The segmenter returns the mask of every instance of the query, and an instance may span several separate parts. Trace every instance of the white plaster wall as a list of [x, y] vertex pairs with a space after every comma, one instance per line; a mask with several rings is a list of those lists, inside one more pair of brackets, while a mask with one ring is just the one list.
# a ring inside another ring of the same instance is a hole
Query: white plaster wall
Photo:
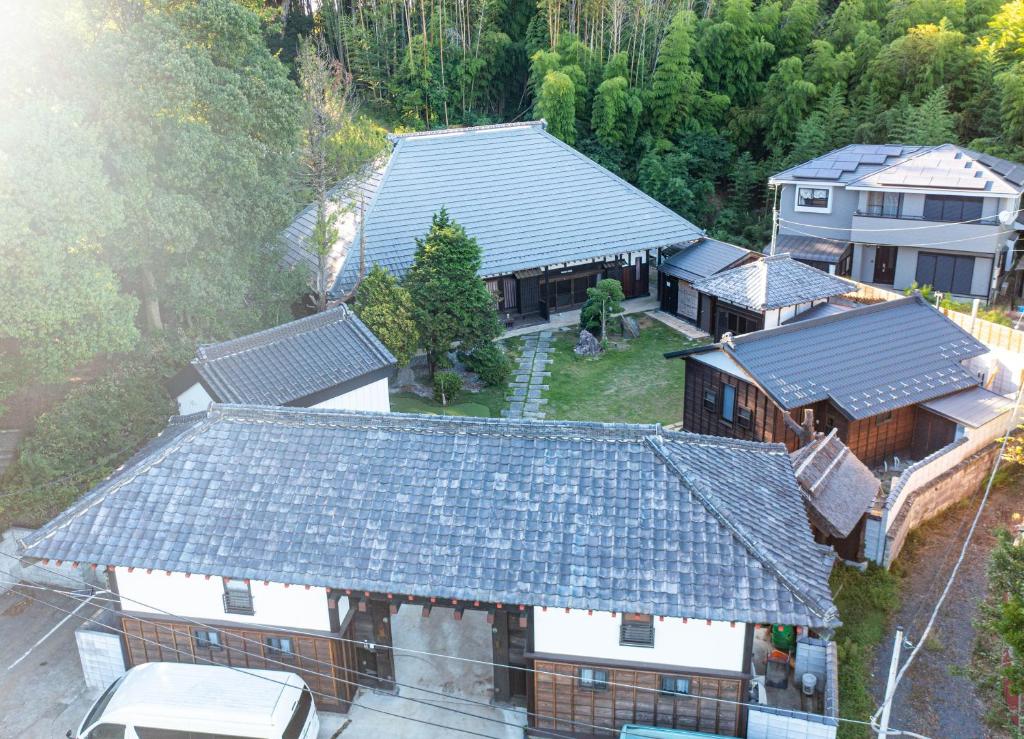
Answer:
[[224, 613], [222, 596], [224, 591], [222, 578], [194, 574], [187, 578], [183, 573], [167, 573], [156, 569], [147, 574], [146, 570], [136, 568], [132, 573], [123, 567], [117, 567], [115, 572], [122, 608], [138, 612], [167, 615], [168, 613], [201, 621], [214, 620], [279, 627], [330, 631], [330, 623], [327, 596], [325, 588], [297, 586], [286, 587], [280, 583], [264, 584], [262, 580], [250, 582], [255, 616]]
[[873, 277], [875, 253], [875, 247], [859, 243], [855, 243], [851, 277], [857, 281], [868, 283], [873, 282]]
[[182, 415], [188, 415], [193, 413], [206, 411], [212, 401], [211, 397], [200, 383], [196, 383], [182, 393], [177, 396], [178, 412]]
[[770, 309], [765, 312], [764, 317], [764, 329], [770, 329], [779, 326], [781, 322], [779, 309]]
[[390, 412], [388, 378], [383, 378], [374, 382], [317, 404], [312, 407], [317, 408], [327, 408], [353, 410]]
[[971, 295], [988, 297], [990, 290], [990, 279], [992, 275], [992, 259], [976, 257], [972, 279]]
[[918, 250], [911, 247], [898, 247], [897, 254], [893, 287], [894, 290], [902, 290], [910, 286], [915, 281], [917, 266], [917, 256]]
[[709, 625], [705, 620], [693, 619], [666, 618], [662, 622], [655, 616], [655, 646], [651, 648], [622, 646], [618, 643], [621, 614], [597, 611], [590, 615], [584, 610], [544, 609], [534, 607], [534, 648], [536, 652], [589, 658], [596, 660], [617, 660], [650, 663], [683, 668], [741, 671], [743, 666], [743, 649], [745, 641], [745, 624], [714, 621]]

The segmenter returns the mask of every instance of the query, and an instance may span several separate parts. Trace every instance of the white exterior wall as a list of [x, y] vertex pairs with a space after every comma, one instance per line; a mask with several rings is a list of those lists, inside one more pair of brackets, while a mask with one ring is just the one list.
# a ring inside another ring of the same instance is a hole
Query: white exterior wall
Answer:
[[714, 621], [709, 625], [705, 620], [691, 619], [686, 622], [679, 618], [654, 619], [655, 644], [653, 648], [621, 646], [618, 639], [622, 615], [595, 610], [591, 616], [584, 610], [546, 609], [534, 607], [534, 648], [536, 652], [581, 657], [597, 661], [616, 660], [649, 663], [681, 668], [721, 670], [738, 672], [742, 671], [746, 624]]
[[224, 613], [223, 598], [224, 588], [222, 578], [194, 574], [187, 578], [183, 573], [167, 573], [156, 569], [147, 574], [147, 570], [136, 568], [132, 573], [123, 567], [116, 567], [115, 572], [122, 608], [126, 610], [163, 615], [171, 614], [200, 621], [223, 621], [288, 628], [330, 631], [330, 622], [326, 589], [319, 587], [290, 586], [272, 582], [265, 586], [263, 581], [250, 581], [255, 616]]
[[182, 415], [188, 415], [194, 413], [206, 411], [213, 401], [211, 397], [200, 383], [196, 383], [177, 396], [178, 413]]
[[317, 404], [311, 407], [319, 408], [390, 412], [389, 385], [387, 377], [376, 381]]

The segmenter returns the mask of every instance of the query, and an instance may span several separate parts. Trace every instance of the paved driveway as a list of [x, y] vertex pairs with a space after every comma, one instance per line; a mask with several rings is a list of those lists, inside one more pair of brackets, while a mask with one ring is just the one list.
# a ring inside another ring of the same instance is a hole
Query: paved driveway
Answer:
[[[82, 605], [82, 598], [52, 590], [18, 586], [0, 594], [0, 739], [61, 739], [68, 729], [75, 729], [101, 691], [86, 688], [73, 632], [87, 619], [98, 615], [98, 606], [92, 602]], [[413, 702], [393, 694], [362, 690], [356, 700], [364, 707], [354, 707], [348, 716], [322, 713], [319, 739], [377, 739], [388, 736], [401, 736], [405, 739], [470, 736], [459, 729], [498, 738], [521, 737], [525, 717], [518, 711], [466, 703], [454, 695], [448, 698], [405, 687], [401, 694], [416, 696], [422, 703]], [[418, 678], [415, 659], [407, 659], [403, 675], [414, 683]], [[425, 671], [432, 676], [443, 675], [456, 664], [447, 662]], [[453, 629], [454, 621], [436, 616], [431, 626]], [[416, 640], [431, 631], [416, 632], [412, 638], [415, 646], [425, 646]], [[445, 707], [454, 707], [470, 715], [454, 713]], [[74, 616], [67, 615], [81, 605]], [[402, 718], [385, 715], [382, 710]], [[487, 699], [482, 694], [476, 700]]]
[[[75, 628], [83, 622], [78, 614], [61, 623], [67, 614], [55, 609], [74, 610], [82, 601], [57, 592], [16, 587], [0, 595], [0, 739], [52, 739], [61, 737], [80, 721], [97, 695], [85, 686], [74, 635]], [[90, 604], [77, 611], [82, 616], [91, 615], [96, 608]]]

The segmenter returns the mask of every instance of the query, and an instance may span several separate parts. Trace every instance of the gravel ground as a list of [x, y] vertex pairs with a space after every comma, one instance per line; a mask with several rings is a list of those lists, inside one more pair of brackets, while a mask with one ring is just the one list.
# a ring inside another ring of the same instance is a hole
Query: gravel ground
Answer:
[[[936, 737], [955, 737], [965, 739], [1004, 736], [984, 724], [986, 709], [971, 680], [962, 673], [969, 666], [975, 634], [973, 623], [979, 605], [986, 595], [986, 570], [989, 554], [994, 546], [996, 529], [1010, 526], [1013, 512], [1024, 512], [1024, 478], [993, 490], [961, 569], [928, 640], [899, 686], [894, 702], [890, 726]], [[903, 625], [909, 639], [916, 640], [924, 629], [933, 607], [959, 554], [963, 539], [976, 512], [979, 499], [976, 495], [919, 529], [898, 560], [897, 567], [904, 576], [901, 586], [902, 606], [893, 623]], [[880, 647], [875, 659], [873, 692], [877, 701], [882, 701], [893, 645], [891, 636]], [[910, 652], [904, 648], [901, 663]]]

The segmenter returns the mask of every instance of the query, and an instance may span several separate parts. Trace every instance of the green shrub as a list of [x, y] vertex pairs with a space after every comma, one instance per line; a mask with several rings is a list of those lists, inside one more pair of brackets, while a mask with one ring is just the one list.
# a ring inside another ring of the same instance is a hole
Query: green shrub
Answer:
[[490, 386], [498, 386], [503, 385], [507, 382], [512, 370], [512, 363], [501, 347], [493, 343], [488, 343], [475, 349], [468, 353], [460, 354], [460, 358], [470, 370], [476, 373], [484, 383]]
[[[1013, 322], [1000, 308], [988, 307], [981, 305], [978, 311], [978, 317], [984, 320], [1006, 326], [1012, 326]], [[972, 311], [972, 303], [968, 301], [953, 301], [948, 295], [944, 294], [939, 303], [939, 307], [970, 315]], [[934, 305], [935, 301], [935, 291], [932, 285], [924, 285], [920, 287], [916, 281], [904, 290], [904, 294], [910, 296], [915, 290], [920, 292], [923, 299]]]
[[462, 388], [463, 382], [461, 376], [454, 372], [450, 371], [443, 371], [435, 373], [433, 384], [433, 396], [435, 400], [443, 405], [448, 405], [454, 402]]
[[88, 383], [74, 388], [62, 402], [39, 418], [35, 430], [21, 443], [18, 459], [0, 482], [0, 529], [11, 522], [37, 526], [61, 510], [123, 463], [133, 452], [162, 430], [176, 409], [165, 388], [166, 369], [162, 357], [139, 357], [128, 355], [118, 368]]

